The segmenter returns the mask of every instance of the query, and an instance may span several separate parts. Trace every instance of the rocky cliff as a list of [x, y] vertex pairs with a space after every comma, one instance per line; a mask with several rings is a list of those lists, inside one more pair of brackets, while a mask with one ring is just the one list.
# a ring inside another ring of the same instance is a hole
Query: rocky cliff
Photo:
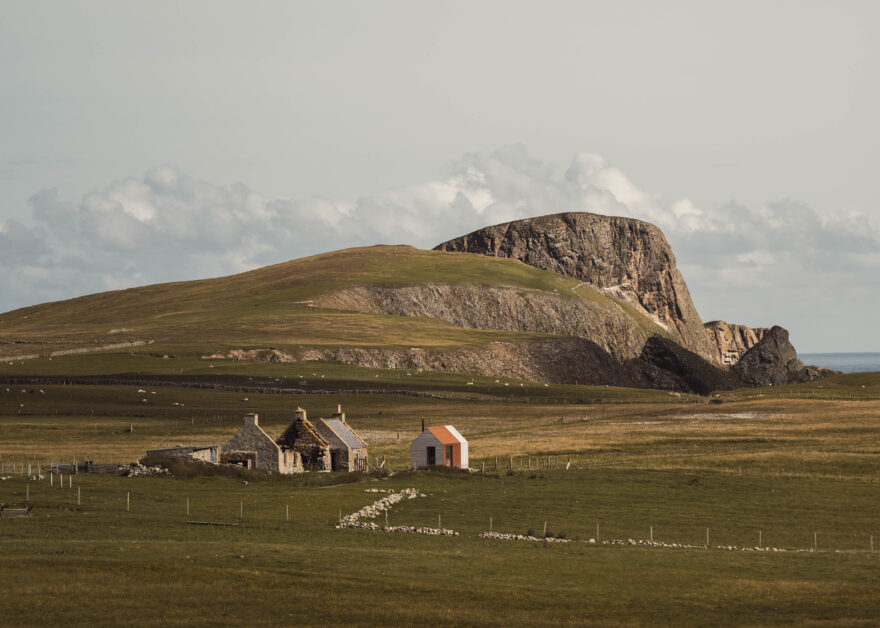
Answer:
[[719, 367], [705, 360], [700, 356], [680, 346], [667, 338], [656, 335], [649, 338], [638, 358], [627, 361], [625, 365], [630, 375], [641, 387], [666, 389], [708, 395], [711, 391], [736, 389], [744, 386], [743, 380], [739, 376], [728, 369]]
[[703, 324], [692, 302], [686, 285], [676, 266], [675, 258], [661, 230], [655, 226], [635, 219], [605, 216], [583, 212], [571, 212], [515, 221], [484, 228], [439, 245], [436, 250], [467, 252], [497, 257], [515, 258], [531, 266], [576, 278], [607, 293], [625, 299], [661, 326], [681, 345], [708, 360], [717, 361], [718, 353], [703, 328]]
[[[432, 283], [410, 286], [353, 286], [316, 297], [314, 305], [331, 309], [388, 315], [427, 317], [442, 320], [459, 327], [534, 332], [587, 339], [621, 362], [639, 355], [647, 338], [660, 331], [648, 318], [627, 310], [616, 301], [593, 290], [588, 299], [566, 297], [543, 291], [509, 287], [468, 284], [439, 284]], [[592, 290], [584, 285], [580, 292]]]
[[790, 343], [788, 331], [779, 326], [775, 326], [765, 332], [757, 344], [748, 350], [731, 370], [748, 385], [755, 386], [779, 385], [808, 382], [838, 373], [834, 371], [814, 366], [806, 366], [798, 359], [795, 349]]
[[709, 339], [710, 344], [715, 350], [714, 362], [725, 365], [731, 366], [737, 363], [745, 353], [759, 342], [768, 331], [768, 328], [750, 328], [744, 325], [730, 324], [723, 321], [712, 321], [704, 324], [704, 328]]

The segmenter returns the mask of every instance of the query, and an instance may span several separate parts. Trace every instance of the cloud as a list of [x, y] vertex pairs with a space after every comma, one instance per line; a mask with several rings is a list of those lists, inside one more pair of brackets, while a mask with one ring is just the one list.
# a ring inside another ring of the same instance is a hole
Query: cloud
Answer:
[[821, 214], [803, 203], [784, 199], [751, 209], [733, 201], [711, 209], [698, 208], [687, 198], [666, 202], [660, 194], [644, 191], [601, 155], [580, 152], [565, 169], [532, 157], [522, 145], [512, 145], [487, 154], [469, 153], [450, 166], [446, 176], [354, 200], [268, 198], [244, 184], [220, 185], [196, 179], [175, 167], [163, 166], [91, 191], [76, 203], [61, 199], [57, 190], [41, 190], [30, 199], [33, 226], [11, 221], [0, 224], [0, 261], [8, 270], [0, 280], [0, 310], [112, 288], [229, 274], [329, 250], [380, 243], [405, 243], [425, 248], [488, 224], [554, 212], [580, 210], [633, 217], [653, 222], [665, 231], [703, 316], [734, 318], [745, 310], [737, 299], [751, 301], [751, 319], [770, 324], [774, 309], [761, 304], [778, 298], [808, 300], [808, 295], [864, 292], [876, 301], [862, 286], [873, 281], [880, 269], [880, 235], [868, 216], [844, 212]]

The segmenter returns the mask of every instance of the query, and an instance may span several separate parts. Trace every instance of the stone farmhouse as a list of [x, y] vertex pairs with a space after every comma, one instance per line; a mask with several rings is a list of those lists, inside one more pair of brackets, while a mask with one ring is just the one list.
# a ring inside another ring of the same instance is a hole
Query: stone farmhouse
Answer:
[[347, 423], [342, 409], [339, 405], [331, 419], [320, 419], [314, 424], [308, 420], [306, 411], [298, 407], [293, 421], [278, 439], [274, 439], [261, 428], [258, 414], [248, 414], [244, 416], [242, 427], [224, 445], [188, 446], [177, 446], [173, 448], [148, 450], [147, 454], [173, 457], [217, 464], [236, 465], [269, 473], [291, 474], [308, 470], [319, 471], [367, 471], [367, 444]]
[[239, 430], [222, 448], [220, 462], [227, 464], [235, 464], [271, 473], [278, 473], [287, 474], [303, 471], [302, 459], [299, 452], [290, 447], [285, 446], [275, 441], [259, 426], [257, 414], [249, 414], [244, 416], [243, 425]]
[[298, 408], [293, 422], [278, 439], [278, 444], [291, 449], [301, 456], [303, 468], [327, 471], [365, 471], [367, 467], [367, 444], [347, 423], [340, 405], [330, 420], [320, 419], [313, 424], [309, 421], [305, 410]]
[[329, 419], [320, 419], [315, 425], [315, 430], [318, 434], [328, 445], [331, 458], [331, 471], [367, 471], [367, 444], [350, 426], [347, 422], [340, 406], [337, 406], [337, 412]]

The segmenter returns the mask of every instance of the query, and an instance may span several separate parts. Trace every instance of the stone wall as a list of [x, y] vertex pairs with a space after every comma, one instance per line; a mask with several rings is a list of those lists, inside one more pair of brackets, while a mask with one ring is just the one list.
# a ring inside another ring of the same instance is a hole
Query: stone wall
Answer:
[[258, 415], [250, 414], [244, 416], [244, 424], [238, 432], [223, 446], [224, 450], [248, 452], [256, 452], [256, 458], [255, 463], [256, 469], [271, 473], [288, 472], [282, 470], [281, 463], [283, 459], [281, 455], [281, 448], [258, 426]]

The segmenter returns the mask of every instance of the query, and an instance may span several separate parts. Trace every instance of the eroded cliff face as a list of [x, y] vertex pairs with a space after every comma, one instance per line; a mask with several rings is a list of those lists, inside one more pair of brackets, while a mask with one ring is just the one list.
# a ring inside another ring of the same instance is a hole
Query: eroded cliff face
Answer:
[[647, 338], [661, 329], [653, 325], [647, 317], [634, 316], [613, 299], [594, 293], [594, 299], [579, 299], [554, 295], [547, 292], [507, 287], [484, 286], [469, 284], [422, 284], [402, 287], [358, 286], [326, 294], [315, 299], [315, 305], [332, 309], [391, 315], [428, 317], [442, 320], [459, 327], [534, 332], [582, 338], [593, 342], [620, 362], [639, 355]]
[[757, 344], [748, 350], [731, 370], [748, 385], [755, 386], [782, 385], [807, 382], [837, 374], [838, 372], [815, 366], [805, 366], [798, 358], [795, 350], [789, 340], [788, 331], [781, 327], [775, 326], [768, 330]]
[[704, 324], [704, 328], [711, 345], [715, 350], [714, 361], [720, 364], [731, 366], [737, 363], [745, 353], [759, 342], [769, 330], [769, 328], [750, 328], [744, 325], [730, 324], [724, 321], [711, 321]]
[[581, 338], [547, 338], [512, 342], [496, 342], [477, 348], [430, 349], [416, 347], [408, 348], [340, 347], [327, 349], [309, 348], [286, 352], [275, 349], [237, 349], [225, 354], [204, 355], [205, 360], [223, 358], [281, 363], [310, 361], [329, 361], [372, 368], [435, 371], [555, 383], [621, 386], [640, 386], [642, 380], [632, 377], [628, 369], [597, 345]]
[[673, 253], [660, 229], [648, 223], [630, 218], [612, 217], [583, 212], [572, 212], [527, 219], [487, 227], [436, 246], [437, 250], [476, 253], [489, 256], [514, 258], [534, 267], [574, 277], [599, 289], [627, 300], [666, 329], [677, 342], [706, 359], [717, 363], [717, 352], [711, 344], [693, 304], [686, 285], [676, 265]]

